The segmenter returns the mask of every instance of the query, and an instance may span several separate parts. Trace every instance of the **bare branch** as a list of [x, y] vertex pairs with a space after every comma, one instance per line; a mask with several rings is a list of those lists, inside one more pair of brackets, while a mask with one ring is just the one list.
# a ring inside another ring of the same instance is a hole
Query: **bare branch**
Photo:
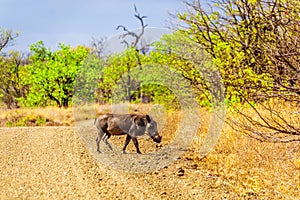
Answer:
[[[127, 29], [124, 25], [120, 25], [116, 28], [117, 30], [122, 29], [125, 33], [120, 36], [120, 40], [121, 38], [122, 40], [121, 44], [122, 43], [126, 45], [126, 47], [133, 47], [139, 50], [137, 46], [138, 46], [138, 44], [141, 40], [142, 36], [144, 35], [145, 29], [148, 25], [146, 24], [144, 24], [144, 19], [148, 17], [146, 16], [141, 16], [137, 9], [136, 5], [134, 5], [134, 9], [135, 13], [134, 15], [140, 22], [141, 28], [141, 32], [138, 34], [134, 32]], [[134, 40], [130, 45], [129, 43], [126, 39], [127, 36], [130, 36], [134, 38]]]
[[14, 33], [10, 30], [8, 29], [6, 30], [0, 27], [0, 53], [1, 51], [1, 50], [10, 45], [10, 44], [14, 39], [18, 37], [18, 33]]
[[106, 39], [106, 37], [103, 37], [99, 39], [97, 39], [93, 37], [90, 45], [91, 45], [92, 50], [91, 52], [92, 54], [98, 56], [96, 57], [100, 58], [102, 57], [106, 47], [105, 45]]

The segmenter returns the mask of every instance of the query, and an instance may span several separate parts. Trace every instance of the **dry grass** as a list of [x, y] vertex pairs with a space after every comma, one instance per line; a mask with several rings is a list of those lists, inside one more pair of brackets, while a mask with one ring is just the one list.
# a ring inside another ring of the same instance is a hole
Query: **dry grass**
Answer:
[[165, 118], [166, 112], [163, 108], [157, 105], [147, 104], [117, 104], [112, 106], [110, 105], [81, 105], [71, 108], [66, 108], [68, 109], [54, 107], [34, 108], [7, 109], [0, 108], [0, 127], [28, 126], [70, 126], [74, 125], [74, 121], [78, 121], [90, 119], [101, 114], [108, 113], [139, 113], [144, 114], [148, 113], [152, 114], [155, 118], [160, 120]]
[[[222, 134], [217, 145], [214, 150], [203, 159], [199, 153], [204, 138], [203, 133], [207, 132], [209, 117], [209, 113], [202, 117], [202, 127], [198, 133], [199, 139], [193, 142], [189, 152], [185, 158], [196, 161], [197, 165], [210, 171], [208, 176], [211, 176], [218, 188], [223, 188], [238, 195], [241, 198], [276, 199], [299, 199], [300, 193], [300, 142], [286, 143], [288, 144], [261, 142], [239, 132], [235, 131], [227, 124], [223, 127]], [[288, 107], [284, 106], [282, 113], [295, 113], [295, 107]], [[293, 118], [299, 120], [292, 123], [300, 123], [299, 118]]]
[[[75, 166], [80, 167], [81, 189], [77, 191], [76, 195], [84, 195], [81, 197], [102, 198], [107, 199], [111, 198], [128, 199], [150, 198], [171, 199], [291, 199], [299, 199], [300, 193], [300, 143], [298, 142], [284, 144], [262, 143], [234, 130], [229, 126], [225, 124], [217, 145], [212, 152], [205, 157], [200, 157], [200, 149], [208, 129], [210, 114], [207, 110], [201, 110], [201, 125], [196, 137], [185, 154], [173, 164], [157, 172], [139, 175], [125, 174], [102, 168], [97, 164], [93, 163], [93, 159], [83, 150], [73, 152], [72, 148], [64, 150], [68, 153], [68, 158], [72, 157], [74, 152], [77, 162]], [[151, 104], [144, 107], [140, 105], [134, 105], [129, 108], [130, 112], [155, 113], [155, 109], [159, 110], [155, 118], [161, 124], [160, 131], [164, 136], [164, 145], [170, 143], [176, 135], [177, 125], [181, 119], [180, 111], [166, 111]], [[27, 109], [23, 112], [39, 114], [62, 122], [67, 121], [69, 125], [73, 123], [71, 110], [63, 110], [51, 108], [34, 110]], [[90, 106], [80, 108], [78, 119], [87, 119], [96, 114], [111, 112], [111, 106]], [[14, 115], [13, 111], [5, 111], [4, 115], [1, 111], [1, 119]], [[83, 186], [88, 186], [89, 190], [98, 190], [88, 193], [82, 194]], [[60, 139], [65, 138], [64, 134], [55, 133], [54, 136]], [[184, 175], [178, 175], [178, 169], [184, 169]], [[47, 180], [39, 180], [41, 185], [46, 186]], [[54, 166], [49, 165], [48, 167], [43, 165], [45, 172]], [[75, 180], [71, 174], [67, 176], [71, 182]], [[58, 194], [64, 187], [54, 189]], [[16, 183], [5, 183], [15, 188]], [[80, 145], [77, 141], [75, 146], [71, 143], [73, 149]], [[124, 105], [120, 105], [119, 110], [124, 110]], [[84, 172], [86, 179], [81, 179]], [[63, 194], [68, 196], [72, 198], [72, 194]], [[16, 188], [16, 194], [21, 190]], [[12, 151], [13, 147], [6, 147]], [[69, 163], [65, 166], [73, 166]], [[295, 109], [291, 106], [290, 111]], [[61, 155], [62, 160], [65, 155]], [[73, 162], [69, 158], [68, 162]]]
[[18, 126], [69, 126], [73, 124], [74, 122], [73, 114], [71, 109], [61, 109], [53, 107], [47, 107], [45, 108], [34, 108], [8, 109], [1, 109], [0, 120], [0, 126], [4, 127], [9, 126], [7, 127]]
[[299, 104], [277, 99], [273, 99], [268, 101], [259, 103], [255, 106], [256, 111], [249, 106], [238, 110], [238, 112], [231, 110], [228, 116], [228, 121], [235, 125], [236, 128], [252, 137], [256, 138], [260, 140], [275, 142], [285, 142], [295, 140], [299, 140], [298, 138], [297, 131], [299, 134], [300, 126], [300, 119]]

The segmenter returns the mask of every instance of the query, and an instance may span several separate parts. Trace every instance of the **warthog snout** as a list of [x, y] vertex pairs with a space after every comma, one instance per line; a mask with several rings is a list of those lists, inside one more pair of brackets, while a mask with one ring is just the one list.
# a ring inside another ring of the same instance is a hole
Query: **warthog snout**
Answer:
[[162, 138], [162, 137], [163, 136], [157, 135], [152, 138], [154, 142], [159, 143], [161, 142]]

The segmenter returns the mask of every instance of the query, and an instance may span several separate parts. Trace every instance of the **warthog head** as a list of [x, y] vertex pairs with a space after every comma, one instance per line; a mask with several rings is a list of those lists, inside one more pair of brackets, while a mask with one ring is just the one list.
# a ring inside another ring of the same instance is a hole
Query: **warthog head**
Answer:
[[161, 142], [162, 136], [160, 136], [158, 132], [157, 125], [156, 121], [155, 121], [148, 115], [146, 115], [147, 125], [146, 124], [146, 129], [145, 131], [148, 136], [152, 138], [154, 142], [159, 143]]

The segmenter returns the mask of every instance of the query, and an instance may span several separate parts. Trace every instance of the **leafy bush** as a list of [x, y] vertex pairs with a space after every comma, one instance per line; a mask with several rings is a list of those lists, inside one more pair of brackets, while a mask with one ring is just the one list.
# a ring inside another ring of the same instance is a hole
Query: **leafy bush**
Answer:
[[39, 41], [38, 43], [31, 45], [31, 50], [32, 54], [30, 57], [30, 65], [26, 66], [27, 74], [24, 81], [24, 84], [30, 86], [28, 95], [20, 100], [27, 106], [44, 106], [56, 104], [59, 107], [68, 107], [72, 99], [75, 79], [78, 72], [89, 52], [87, 48], [79, 46], [77, 48], [73, 49], [69, 46], [62, 44], [59, 45], [59, 50], [52, 52], [44, 46], [43, 42]]

